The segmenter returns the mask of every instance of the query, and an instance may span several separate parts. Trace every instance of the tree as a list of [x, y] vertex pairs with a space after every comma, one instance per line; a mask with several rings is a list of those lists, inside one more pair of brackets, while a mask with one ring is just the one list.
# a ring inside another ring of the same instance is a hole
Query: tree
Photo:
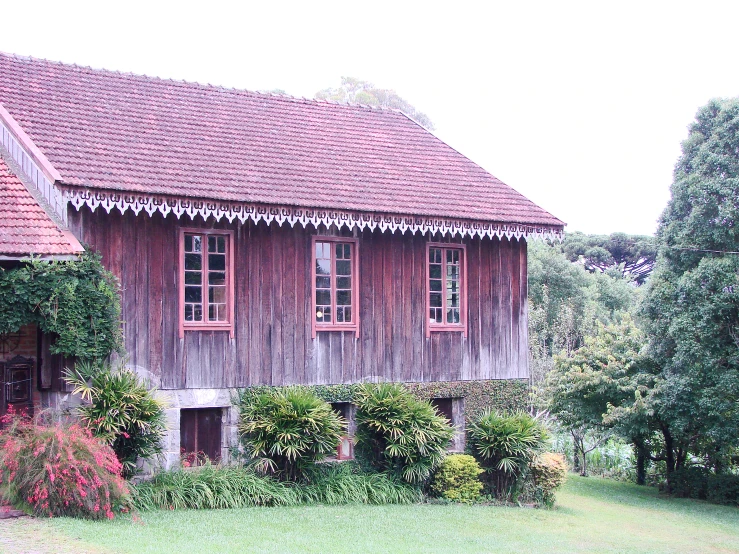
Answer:
[[369, 82], [350, 77], [341, 77], [341, 87], [324, 89], [316, 93], [315, 98], [342, 103], [351, 103], [390, 108], [399, 110], [428, 130], [434, 130], [434, 125], [428, 116], [421, 112], [391, 89], [382, 89]]
[[657, 237], [660, 251], [654, 274], [649, 284], [643, 310], [650, 338], [650, 354], [659, 364], [662, 383], [651, 401], [651, 409], [665, 427], [663, 431], [666, 444], [668, 484], [670, 473], [682, 467], [690, 454], [701, 457], [705, 466], [717, 472], [725, 470], [732, 450], [739, 442], [739, 257], [739, 108], [739, 99], [713, 100], [699, 111], [682, 146], [682, 154], [675, 168], [672, 196], [660, 220]]
[[657, 253], [655, 237], [636, 235], [628, 235], [624, 233], [613, 233], [609, 235], [589, 235], [576, 232], [566, 234], [562, 250], [570, 261], [582, 263], [586, 270], [594, 272], [618, 271], [623, 277], [630, 276], [639, 285], [644, 283], [653, 270]]
[[634, 309], [639, 292], [620, 272], [589, 273], [579, 264], [572, 264], [557, 246], [534, 243], [529, 246], [528, 270], [529, 298], [529, 329], [532, 379], [534, 383], [540, 382], [553, 365], [552, 356], [563, 351], [570, 354], [585, 343], [585, 338], [597, 333], [597, 322], [608, 324], [619, 321], [622, 315]]
[[[621, 323], [606, 326], [599, 323], [597, 335], [586, 338], [585, 344], [571, 355], [556, 356], [555, 366], [538, 392], [544, 407], [555, 417], [559, 425], [570, 433], [573, 439], [575, 462], [582, 475], [587, 475], [586, 453], [594, 448], [610, 435], [617, 432], [630, 442], [634, 443], [641, 458], [640, 465], [643, 471], [644, 461], [649, 454], [641, 447], [647, 443], [643, 437], [651, 434], [648, 425], [644, 426], [643, 398], [654, 388], [655, 379], [641, 355], [644, 338], [629, 316], [624, 316]], [[618, 415], [614, 415], [614, 410], [618, 410]]]

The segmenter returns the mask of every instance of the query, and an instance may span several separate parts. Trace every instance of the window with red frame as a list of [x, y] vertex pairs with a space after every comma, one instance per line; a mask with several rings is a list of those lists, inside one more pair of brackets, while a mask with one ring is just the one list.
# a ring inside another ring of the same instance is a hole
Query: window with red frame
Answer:
[[466, 330], [465, 308], [466, 297], [464, 277], [465, 267], [464, 248], [432, 244], [428, 248], [428, 278], [427, 301], [428, 324], [427, 331], [436, 330]]
[[324, 237], [315, 237], [313, 243], [313, 318], [313, 330], [358, 330], [357, 289], [357, 262], [356, 257], [357, 245], [355, 240]]
[[233, 268], [232, 261], [232, 235], [228, 233], [209, 231], [181, 231], [181, 309], [182, 329], [232, 329], [233, 298], [232, 289]]

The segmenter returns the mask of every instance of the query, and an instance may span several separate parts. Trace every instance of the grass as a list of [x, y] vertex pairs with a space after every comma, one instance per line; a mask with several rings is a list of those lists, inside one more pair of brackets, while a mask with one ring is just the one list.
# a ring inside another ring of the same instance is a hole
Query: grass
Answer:
[[[661, 496], [653, 489], [603, 479], [572, 476], [558, 496], [558, 506], [554, 511], [503, 507], [425, 504], [405, 506], [319, 506], [252, 508], [212, 511], [164, 511], [144, 513], [140, 522], [122, 518], [109, 522], [94, 522], [70, 519], [28, 520], [28, 524], [42, 525], [47, 536], [52, 528], [61, 542], [73, 540], [90, 548], [89, 552], [147, 553], [189, 551], [196, 548], [199, 553], [264, 552], [400, 552], [405, 553], [470, 552], [739, 552], [739, 510], [692, 500], [672, 499]], [[6, 531], [0, 521], [0, 536]], [[77, 552], [88, 552], [78, 546]]]

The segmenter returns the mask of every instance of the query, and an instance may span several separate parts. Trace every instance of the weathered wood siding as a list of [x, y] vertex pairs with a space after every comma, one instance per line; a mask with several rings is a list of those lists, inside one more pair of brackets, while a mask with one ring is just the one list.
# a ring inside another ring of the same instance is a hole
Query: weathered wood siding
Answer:
[[[365, 380], [419, 381], [528, 378], [527, 358], [526, 241], [467, 239], [468, 337], [459, 332], [434, 332], [425, 338], [425, 261], [427, 237], [365, 231], [359, 233], [359, 282], [360, 332], [319, 332], [316, 339], [311, 339], [311, 228], [258, 224], [184, 222], [168, 216], [96, 211], [83, 208], [80, 212], [70, 209], [70, 225], [81, 241], [102, 254], [104, 263], [121, 281], [125, 342], [130, 363], [148, 371], [153, 381], [164, 389], [240, 387], [262, 385], [350, 383]], [[183, 340], [178, 336], [178, 231], [179, 226], [227, 228], [235, 230], [235, 338], [223, 331], [187, 331]]]

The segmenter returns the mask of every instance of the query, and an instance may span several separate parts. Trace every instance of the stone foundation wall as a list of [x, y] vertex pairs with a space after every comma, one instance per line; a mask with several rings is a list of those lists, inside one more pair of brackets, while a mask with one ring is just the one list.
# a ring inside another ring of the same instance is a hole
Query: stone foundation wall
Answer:
[[195, 408], [222, 408], [223, 412], [221, 426], [221, 461], [226, 464], [232, 462], [232, 449], [238, 447], [239, 441], [237, 428], [239, 416], [238, 407], [233, 405], [232, 401], [237, 393], [237, 389], [186, 389], [176, 390], [157, 391], [157, 396], [165, 402], [166, 410], [167, 435], [164, 442], [163, 457], [161, 465], [164, 469], [170, 469], [179, 465], [181, 453], [180, 446], [180, 415], [182, 409]]

